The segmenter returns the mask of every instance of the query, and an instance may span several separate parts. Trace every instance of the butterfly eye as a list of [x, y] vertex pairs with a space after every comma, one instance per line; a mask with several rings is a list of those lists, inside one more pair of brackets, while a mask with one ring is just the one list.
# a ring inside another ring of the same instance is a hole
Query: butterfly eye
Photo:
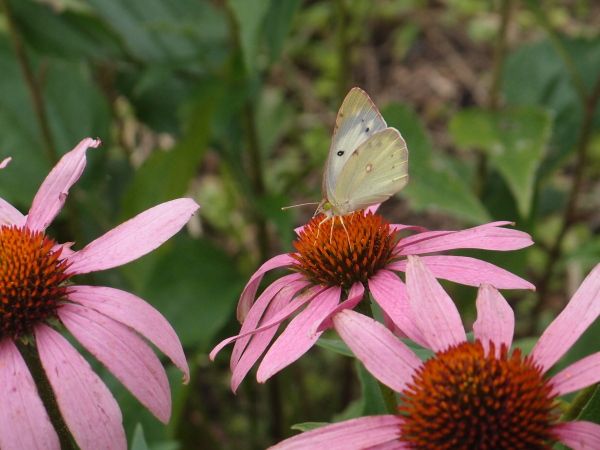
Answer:
[[342, 156], [344, 155], [344, 151], [340, 150], [337, 152], [337, 155], [341, 157]]

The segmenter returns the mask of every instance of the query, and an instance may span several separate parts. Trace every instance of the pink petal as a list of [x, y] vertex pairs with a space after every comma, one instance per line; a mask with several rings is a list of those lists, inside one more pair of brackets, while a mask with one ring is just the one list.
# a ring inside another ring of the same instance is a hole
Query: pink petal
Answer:
[[573, 392], [591, 385], [600, 381], [600, 352], [588, 356], [567, 367], [552, 377], [552, 383], [558, 395], [564, 395]]
[[26, 220], [26, 216], [19, 212], [16, 208], [6, 201], [0, 197], [0, 225], [15, 225], [20, 227], [24, 225]]
[[[309, 283], [302, 274], [294, 273], [282, 277], [271, 284], [265, 289], [254, 303], [246, 316], [239, 333], [240, 335], [256, 329], [265, 310], [276, 295], [283, 290], [289, 300], [299, 291], [306, 287]], [[235, 344], [232, 352], [230, 364], [231, 370], [234, 370], [246, 347], [252, 338], [252, 335], [238, 339]], [[263, 325], [267, 322], [263, 321]]]
[[410, 450], [410, 445], [406, 443], [397, 440], [393, 440], [388, 442], [368, 447], [364, 450]]
[[262, 324], [258, 327], [247, 332], [230, 337], [222, 341], [210, 351], [209, 358], [213, 361], [217, 354], [228, 344], [242, 338], [261, 332], [279, 324], [288, 318], [298, 310], [302, 308], [306, 303], [314, 299], [314, 297], [324, 290], [324, 288], [320, 286], [314, 286], [294, 299], [294, 301], [290, 303], [276, 314], [268, 323]]
[[558, 316], [548, 327], [539, 339], [532, 352], [534, 359], [546, 370], [553, 366], [570, 348], [596, 319], [600, 313], [600, 264], [598, 264], [585, 279], [562, 312]]
[[466, 341], [466, 335], [457, 309], [451, 299], [418, 256], [410, 256], [407, 268], [407, 287], [409, 300], [413, 313], [413, 317], [418, 327], [421, 331], [430, 348], [437, 352], [444, 350], [451, 346]]
[[[232, 366], [231, 390], [235, 392], [251, 368], [266, 349], [279, 329], [279, 324], [244, 339], [252, 339], [245, 348], [241, 356], [237, 358], [235, 365]], [[265, 313], [261, 319], [261, 324], [267, 324], [287, 305], [296, 293], [296, 289], [290, 286], [279, 291], [269, 303]], [[244, 324], [245, 325], [250, 321], [250, 314]], [[258, 304], [258, 300], [254, 305], [254, 309]], [[235, 343], [237, 345], [242, 339], [240, 339]]]
[[363, 299], [364, 293], [364, 286], [359, 282], [355, 282], [351, 287], [346, 300], [338, 304], [320, 323], [316, 323], [314, 328], [311, 332], [311, 334], [327, 330], [333, 326], [332, 318], [337, 313], [345, 309], [354, 309], [359, 302]]
[[379, 416], [368, 416], [336, 423], [305, 432], [285, 440], [270, 448], [270, 450], [315, 450], [319, 449], [336, 450], [361, 450], [376, 445], [398, 439], [400, 435], [400, 428], [402, 424], [401, 417], [394, 415], [383, 415]]
[[199, 207], [194, 200], [187, 198], [181, 198], [160, 204], [141, 213], [135, 217], [117, 226], [69, 257], [71, 264], [69, 269], [71, 273], [80, 274], [109, 269], [128, 263], [154, 250], [179, 231], [189, 220]]
[[600, 449], [600, 425], [591, 422], [583, 421], [575, 421], [573, 422], [561, 423], [553, 427], [553, 431], [557, 436], [561, 442], [574, 450], [595, 450]]
[[[484, 261], [475, 258], [460, 256], [435, 255], [437, 256], [421, 256], [421, 260], [429, 269], [436, 278], [440, 278], [452, 281], [458, 283], [477, 287], [483, 284], [489, 284], [498, 289], [528, 289], [535, 290], [534, 285], [527, 281], [499, 267]], [[402, 271], [406, 271], [407, 260], [399, 260], [388, 265], [388, 269]]]
[[287, 267], [294, 264], [295, 261], [290, 254], [280, 254], [266, 261], [252, 276], [245, 287], [241, 295], [237, 308], [237, 317], [239, 322], [243, 323], [254, 301], [255, 296], [260, 283], [265, 273], [276, 268]]
[[86, 165], [86, 152], [88, 148], [96, 148], [101, 144], [101, 140], [95, 140], [90, 138], [86, 138], [79, 143], [74, 149], [64, 155], [56, 165], [50, 172], [40, 187], [32, 203], [26, 223], [28, 228], [35, 231], [44, 231], [60, 211], [62, 209], [70, 188], [80, 177]]
[[320, 323], [339, 302], [341, 294], [341, 287], [331, 287], [314, 297], [307, 307], [292, 320], [266, 353], [257, 371], [257, 381], [263, 383], [272, 376], [298, 359], [312, 347], [322, 333], [320, 332], [314, 333], [315, 323]]
[[397, 247], [400, 251], [399, 255], [411, 255], [436, 252], [454, 249], [472, 248], [477, 249], [506, 251], [520, 249], [534, 244], [529, 234], [516, 230], [499, 227], [511, 222], [493, 222], [461, 231], [440, 231], [426, 232], [404, 238], [399, 241]]
[[0, 398], [2, 402], [0, 409], [0, 447], [4, 450], [60, 450], [60, 445], [58, 437], [50, 421], [46, 411], [38, 394], [36, 386], [25, 362], [13, 342], [6, 338], [0, 342]]
[[510, 306], [504, 298], [496, 289], [489, 285], [485, 284], [480, 287], [476, 301], [477, 309], [477, 319], [473, 325], [474, 337], [480, 340], [486, 352], [489, 350], [489, 342], [492, 341], [495, 345], [497, 355], [500, 355], [500, 348], [501, 344], [505, 344], [508, 350], [511, 347], [514, 331], [515, 320], [513, 311]]
[[12, 157], [5, 157], [0, 163], [0, 169], [2, 169], [6, 168], [11, 161], [12, 159]]
[[75, 304], [65, 304], [57, 311], [62, 322], [78, 341], [106, 367], [127, 389], [163, 423], [167, 423], [171, 414], [171, 398], [168, 380], [165, 372], [160, 362], [150, 347], [134, 332], [125, 326], [91, 309]]
[[421, 361], [410, 349], [382, 324], [368, 317], [351, 310], [344, 310], [336, 315], [333, 320], [336, 331], [369, 372], [384, 384], [397, 392], [401, 392], [412, 378], [415, 370], [421, 365]]
[[99, 377], [93, 372], [85, 359], [57, 332], [45, 325], [39, 324], [35, 330], [35, 335], [41, 362], [55, 395], [61, 414], [77, 443], [82, 450], [126, 450], [127, 444], [122, 422], [121, 412], [115, 399]]
[[179, 339], [175, 331], [164, 317], [152, 306], [140, 298], [128, 292], [108, 287], [86, 286], [71, 286], [68, 291], [68, 299], [94, 310], [131, 328], [143, 336], [151, 342], [173, 362], [184, 374], [184, 382], [189, 381], [189, 368]]
[[423, 346], [426, 346], [426, 341], [421, 331], [417, 326], [412, 317], [412, 312], [407, 293], [406, 286], [399, 278], [396, 274], [386, 270], [380, 270], [376, 275], [369, 280], [369, 288], [374, 299], [399, 330], [409, 338]]

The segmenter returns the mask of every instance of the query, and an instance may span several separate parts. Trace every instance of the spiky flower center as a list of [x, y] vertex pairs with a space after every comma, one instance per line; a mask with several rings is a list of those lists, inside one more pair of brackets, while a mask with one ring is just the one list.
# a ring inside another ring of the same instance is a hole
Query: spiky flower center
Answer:
[[60, 300], [65, 297], [65, 280], [70, 276], [65, 273], [67, 262], [59, 259], [62, 250], [52, 250], [56, 243], [41, 232], [34, 232], [24, 227], [2, 225], [0, 229], [0, 339], [7, 337], [15, 339], [30, 332], [35, 324], [54, 316]]
[[556, 420], [555, 399], [551, 385], [542, 375], [541, 368], [528, 356], [524, 358], [518, 349], [509, 354], [504, 345], [497, 356], [492, 344], [488, 354], [478, 340], [474, 343], [466, 342], [439, 353], [424, 363], [414, 376], [412, 382], [403, 393], [404, 402], [399, 411], [405, 415], [401, 438], [411, 449], [428, 450], [466, 450], [551, 449], [551, 443], [554, 439], [552, 427]]
[[294, 243], [297, 253], [291, 255], [297, 260], [296, 269], [318, 284], [348, 288], [355, 282], [365, 282], [379, 270], [387, 265], [394, 258], [394, 247], [397, 241], [396, 233], [380, 215], [358, 211], [353, 214], [341, 217], [335, 216], [325, 221], [322, 215], [313, 218], [304, 228]]

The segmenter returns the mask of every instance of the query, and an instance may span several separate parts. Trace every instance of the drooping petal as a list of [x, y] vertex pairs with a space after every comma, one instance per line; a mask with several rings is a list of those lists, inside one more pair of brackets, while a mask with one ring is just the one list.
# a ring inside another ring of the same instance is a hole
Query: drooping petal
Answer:
[[407, 268], [407, 286], [409, 301], [412, 311], [412, 316], [428, 344], [427, 346], [435, 351], [441, 351], [465, 341], [466, 336], [458, 310], [451, 299], [428, 269], [417, 256], [410, 256]]
[[174, 363], [184, 374], [184, 382], [189, 381], [189, 369], [181, 343], [175, 331], [162, 314], [149, 304], [140, 298], [128, 292], [108, 287], [90, 286], [71, 286], [68, 291], [68, 299], [94, 310], [119, 322], [131, 328], [150, 341]]
[[[483, 284], [489, 284], [499, 289], [528, 289], [535, 290], [534, 285], [520, 277], [493, 264], [475, 258], [460, 256], [436, 255], [434, 256], [421, 256], [420, 258], [436, 278], [441, 278], [458, 283], [477, 287]], [[389, 270], [406, 271], [407, 260], [401, 260], [391, 263], [388, 267]]]
[[141, 213], [109, 231], [69, 257], [71, 264], [69, 271], [76, 274], [80, 274], [109, 269], [128, 263], [152, 251], [161, 245], [180, 230], [189, 220], [199, 207], [194, 200], [187, 198], [181, 198], [160, 204]]
[[342, 288], [336, 287], [330, 287], [313, 298], [306, 308], [292, 320], [266, 353], [257, 371], [257, 381], [262, 383], [281, 370], [298, 359], [312, 347], [322, 333], [320, 332], [314, 333], [315, 324], [320, 323], [336, 306], [339, 302]]
[[60, 450], [59, 440], [38, 394], [36, 386], [25, 362], [13, 342], [5, 337], [0, 343], [0, 406], [0, 447], [4, 450]]
[[295, 260], [288, 254], [280, 254], [268, 260], [253, 274], [242, 292], [237, 308], [237, 318], [240, 323], [243, 323], [253, 303], [258, 288], [265, 273], [276, 268], [287, 267], [294, 264]]
[[298, 296], [291, 302], [277, 313], [268, 323], [262, 324], [257, 328], [251, 330], [245, 333], [239, 334], [225, 339], [212, 349], [209, 355], [210, 360], [214, 360], [218, 353], [228, 344], [242, 338], [261, 332], [279, 324], [287, 319], [307, 303], [314, 299], [314, 297], [324, 290], [324, 288], [320, 286], [314, 286]]
[[[260, 332], [246, 338], [239, 339], [236, 344], [243, 339], [251, 339], [245, 348], [240, 357], [236, 360], [236, 364], [232, 367], [231, 388], [233, 392], [235, 392], [251, 368], [266, 349], [279, 329], [279, 324]], [[292, 286], [288, 286], [277, 293], [274, 298], [270, 301], [264, 314], [261, 319], [260, 324], [267, 324], [291, 301], [297, 290]], [[249, 315], [243, 325], [249, 322], [250, 318]], [[258, 306], [258, 300], [254, 306]]]
[[58, 311], [58, 315], [65, 326], [82, 345], [92, 354], [145, 406], [163, 423], [167, 423], [171, 414], [171, 400], [169, 384], [166, 374], [159, 360], [149, 346], [134, 332], [125, 326], [91, 309], [75, 304], [65, 304]]
[[505, 344], [509, 350], [511, 346], [514, 332], [515, 319], [513, 310], [501, 294], [492, 286], [485, 284], [480, 287], [476, 301], [477, 313], [477, 319], [473, 325], [474, 337], [480, 340], [487, 354], [489, 347], [490, 340], [495, 344], [496, 354], [500, 356], [501, 344]]
[[421, 364], [420, 359], [401, 341], [389, 330], [383, 325], [373, 319], [351, 310], [343, 310], [333, 318], [335, 329], [343, 340], [371, 374], [384, 384], [397, 392], [401, 392], [412, 378], [414, 372]]
[[0, 197], [0, 225], [12, 225], [21, 226], [25, 224], [26, 218], [23, 214], [19, 212], [16, 208], [6, 201]]
[[552, 429], [562, 443], [574, 450], [595, 450], [600, 449], [600, 425], [595, 423], [584, 421], [575, 421], [558, 424]]
[[570, 365], [552, 377], [552, 383], [558, 395], [564, 395], [573, 392], [591, 385], [600, 381], [600, 352], [588, 356]]
[[398, 242], [397, 247], [400, 251], [399, 255], [412, 255], [467, 248], [502, 251], [515, 250], [530, 246], [533, 242], [529, 234], [518, 230], [508, 229], [501, 226], [510, 224], [510, 222], [494, 222], [460, 231], [440, 231], [426, 232], [404, 238]]
[[412, 340], [426, 347], [426, 341], [421, 331], [417, 326], [412, 317], [412, 310], [408, 298], [406, 286], [399, 278], [396, 274], [386, 270], [380, 270], [376, 275], [369, 280], [369, 288], [374, 299], [402, 333]]
[[562, 312], [558, 316], [547, 328], [539, 339], [532, 351], [533, 358], [546, 370], [553, 366], [571, 347], [576, 341], [596, 319], [600, 313], [600, 264], [598, 264], [585, 279]]
[[[265, 310], [278, 293], [283, 290], [285, 295], [288, 295], [290, 299], [299, 291], [310, 283], [304, 279], [303, 274], [294, 273], [282, 277], [276, 280], [267, 287], [253, 304], [244, 321], [238, 334], [243, 334], [251, 331], [258, 326]], [[234, 370], [246, 347], [252, 338], [252, 335], [239, 339], [235, 342], [231, 357], [230, 366], [231, 370]], [[262, 321], [263, 325], [267, 322]]]
[[40, 187], [33, 200], [26, 222], [28, 228], [35, 231], [44, 231], [60, 211], [62, 209], [70, 188], [80, 177], [86, 165], [86, 152], [88, 148], [96, 148], [101, 144], [100, 140], [85, 138], [74, 149], [64, 155], [50, 172]]
[[61, 414], [77, 443], [82, 450], [126, 450], [127, 444], [122, 422], [122, 416], [118, 405], [111, 393], [98, 376], [93, 371], [85, 359], [58, 333], [46, 325], [40, 324], [35, 328], [35, 335], [41, 362], [55, 395]]
[[359, 282], [355, 282], [349, 290], [347, 299], [337, 305], [320, 323], [316, 323], [313, 330], [311, 330], [311, 334], [323, 331], [329, 328], [333, 327], [332, 317], [336, 314], [345, 309], [353, 309], [363, 298], [365, 290], [363, 284]]
[[270, 450], [315, 450], [319, 449], [336, 450], [361, 450], [376, 445], [399, 439], [402, 422], [401, 417], [394, 415], [382, 415], [380, 416], [370, 416], [353, 419], [318, 428], [289, 438], [270, 448]]

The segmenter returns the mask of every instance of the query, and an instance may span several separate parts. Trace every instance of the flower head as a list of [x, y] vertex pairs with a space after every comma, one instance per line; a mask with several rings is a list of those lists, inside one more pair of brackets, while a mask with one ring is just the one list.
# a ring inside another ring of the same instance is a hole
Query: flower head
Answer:
[[[107, 287], [76, 285], [72, 279], [78, 275], [120, 266], [153, 250], [181, 229], [199, 206], [192, 200], [182, 198], [159, 205], [118, 226], [78, 251], [70, 250], [70, 244], [59, 244], [46, 234], [46, 229], [62, 208], [70, 188], [79, 178], [85, 166], [87, 149], [99, 146], [100, 141], [87, 138], [62, 157], [41, 185], [26, 216], [0, 198], [0, 398], [4, 399], [0, 412], [0, 447], [4, 450], [39, 449], [60, 449], [59, 440], [40, 398], [34, 381], [20, 349], [30, 345], [30, 351], [36, 351], [63, 418], [78, 446], [83, 449], [126, 449], [126, 442], [119, 407], [109, 390], [73, 346], [58, 332], [63, 326], [146, 406], [161, 421], [168, 422], [171, 411], [170, 391], [165, 371], [145, 338], [166, 354], [188, 379], [189, 371], [182, 347], [173, 329], [162, 315], [146, 302], [130, 293]], [[0, 167], [5, 167], [9, 160], [3, 160]]]
[[273, 449], [360, 449], [373, 448], [430, 449], [550, 449], [557, 440], [575, 449], [600, 448], [600, 425], [584, 421], [560, 422], [555, 399], [600, 381], [600, 372], [596, 369], [600, 359], [600, 352], [587, 357], [552, 376], [546, 374], [552, 365], [561, 358], [600, 313], [600, 264], [589, 274], [563, 311], [541, 336], [530, 355], [526, 356], [517, 348], [510, 350], [514, 328], [514, 316], [507, 302], [494, 287], [485, 285], [480, 288], [477, 300], [478, 317], [473, 327], [475, 342], [468, 341], [456, 307], [429, 270], [418, 257], [410, 257], [407, 269], [407, 289], [411, 309], [420, 311], [418, 325], [428, 345], [436, 353], [423, 363], [414, 352], [379, 322], [350, 310], [341, 310], [332, 319], [333, 326], [356, 356], [377, 379], [400, 394], [401, 404], [397, 415], [364, 417], [323, 427], [291, 438], [276, 445]]
[[[266, 352], [257, 372], [258, 381], [263, 382], [301, 356], [310, 349], [330, 322], [330, 317], [340, 308], [354, 307], [363, 297], [367, 288], [383, 311], [387, 325], [396, 332], [424, 344], [422, 333], [415, 325], [409, 310], [405, 285], [396, 272], [405, 272], [408, 255], [435, 253], [453, 249], [470, 248], [507, 251], [523, 248], [532, 244], [530, 236], [523, 232], [506, 228], [507, 222], [496, 222], [460, 231], [427, 231], [419, 227], [389, 224], [383, 217], [372, 212], [359, 211], [350, 215], [325, 221], [322, 216], [317, 216], [299, 230], [294, 253], [279, 255], [264, 263], [250, 279], [242, 293], [238, 306], [238, 318], [242, 323], [240, 333], [221, 342], [211, 353], [211, 359], [228, 343], [236, 341], [231, 358], [232, 379], [231, 386], [234, 392], [256, 361]], [[442, 255], [422, 256], [423, 261], [437, 277], [472, 286], [488, 283], [498, 288], [534, 288], [527, 281], [492, 264], [470, 257]], [[265, 273], [276, 268], [285, 268], [291, 272], [273, 282], [255, 299], [258, 288]], [[289, 324], [267, 351], [281, 323], [292, 317]], [[401, 233], [409, 231], [414, 234], [401, 238]]]

